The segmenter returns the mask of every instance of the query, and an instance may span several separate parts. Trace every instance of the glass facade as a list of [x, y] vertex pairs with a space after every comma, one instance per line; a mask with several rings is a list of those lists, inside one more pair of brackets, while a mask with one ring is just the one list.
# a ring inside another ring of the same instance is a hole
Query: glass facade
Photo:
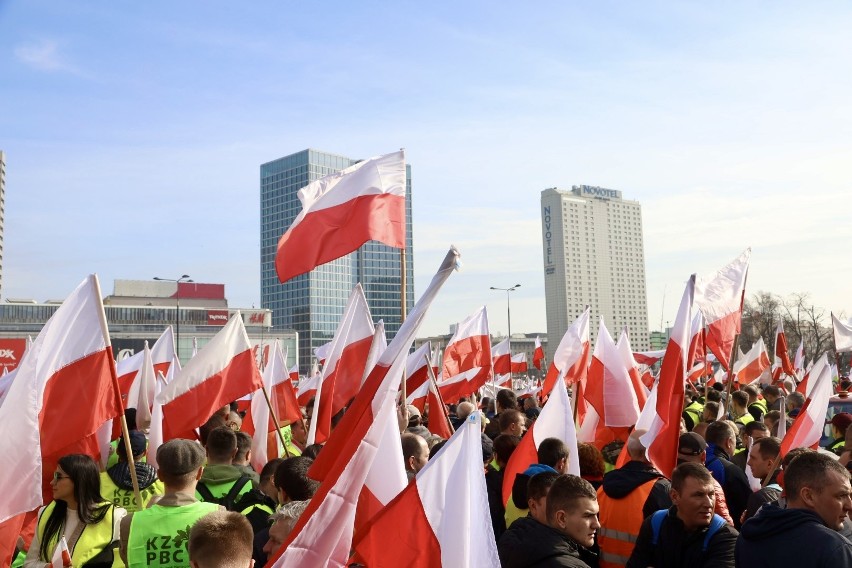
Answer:
[[[313, 349], [331, 340], [353, 287], [360, 281], [375, 321], [384, 320], [388, 339], [392, 338], [401, 325], [401, 284], [400, 251], [377, 242], [368, 242], [356, 251], [283, 283], [279, 283], [275, 268], [275, 256], [278, 242], [302, 208], [297, 193], [304, 185], [359, 162], [346, 157], [308, 149], [262, 165], [260, 169], [261, 263], [261, 306], [272, 310], [274, 329], [294, 330], [299, 334], [300, 373], [308, 373], [313, 362]], [[406, 186], [407, 312], [413, 307], [413, 250], [411, 208], [411, 167], [406, 166]]]

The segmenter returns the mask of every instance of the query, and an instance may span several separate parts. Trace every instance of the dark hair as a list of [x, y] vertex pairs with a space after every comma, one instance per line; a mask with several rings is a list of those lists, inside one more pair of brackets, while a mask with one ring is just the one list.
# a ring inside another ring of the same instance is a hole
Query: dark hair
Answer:
[[[710, 401], [705, 404], [703, 409], [705, 413], [709, 411], [713, 415], [714, 419], [718, 416], [719, 406], [719, 402]], [[710, 392], [715, 392], [714, 390]]]
[[239, 513], [230, 511], [219, 510], [207, 514], [199, 519], [192, 527], [189, 535], [188, 548], [189, 558], [202, 566], [246, 566], [252, 557], [253, 539], [253, 532], [251, 524], [246, 517]]
[[671, 488], [676, 491], [681, 492], [687, 478], [693, 478], [705, 484], [713, 484], [713, 477], [709, 470], [702, 464], [691, 462], [684, 462], [677, 466], [672, 473], [671, 484]]
[[230, 428], [226, 426], [221, 426], [211, 430], [207, 438], [206, 449], [211, 461], [220, 462], [231, 462], [238, 447], [237, 437], [235, 432]]
[[315, 493], [319, 486], [319, 482], [308, 477], [308, 471], [314, 459], [302, 456], [285, 459], [276, 469], [274, 475], [274, 485], [279, 489], [284, 491], [289, 498], [295, 501], [302, 501], [310, 499]]
[[561, 510], [566, 511], [572, 511], [579, 499], [586, 499], [597, 500], [597, 495], [595, 490], [589, 482], [577, 476], [567, 474], [565, 475], [560, 475], [554, 482], [547, 494], [547, 502], [546, 509], [548, 521], [552, 521], [557, 511]]
[[430, 450], [429, 457], [430, 461], [434, 457], [447, 442], [449, 440], [441, 440], [433, 445]]
[[518, 436], [507, 434], [500, 434], [493, 440], [493, 452], [497, 461], [504, 463], [508, 463], [510, 457], [519, 444], [522, 439]]
[[766, 420], [780, 421], [780, 415], [781, 417], [780, 411], [776, 410], [771, 410], [773, 411], [770, 411], [764, 415], [764, 424]]
[[720, 402], [722, 398], [722, 393], [714, 389], [712, 389], [707, 391], [707, 402]]
[[794, 459], [806, 453], [816, 452], [810, 448], [806, 447], [800, 447], [789, 450], [782, 459], [781, 464], [782, 468], [786, 469], [792, 461]]
[[241, 431], [235, 432], [237, 444], [237, 452], [233, 460], [242, 460], [246, 459], [247, 455], [251, 448], [253, 438], [246, 433]]
[[514, 391], [507, 389], [502, 389], [497, 392], [496, 399], [496, 403], [500, 406], [501, 410], [512, 409], [517, 409], [517, 396]]
[[552, 472], [546, 471], [544, 472], [538, 473], [529, 478], [527, 485], [527, 499], [537, 500], [547, 495], [554, 482], [560, 477], [560, 474]]
[[124, 411], [125, 420], [127, 425], [128, 430], [137, 430], [137, 408], [126, 408]]
[[404, 460], [407, 460], [408, 458], [413, 456], [421, 450], [424, 445], [427, 445], [425, 439], [415, 434], [406, 432], [401, 435], [401, 440], [402, 452]]
[[747, 406], [749, 397], [747, 393], [741, 390], [741, 391], [732, 392], [731, 397], [732, 401], [742, 406]]
[[[58, 466], [67, 474], [68, 480], [74, 485], [73, 492], [77, 505], [77, 515], [81, 523], [88, 525], [96, 524], [102, 521], [112, 506], [111, 502], [106, 504], [100, 493], [100, 474], [98, 465], [90, 456], [82, 454], [69, 454], [58, 459]], [[67, 511], [67, 503], [63, 500], [54, 500], [55, 505], [45, 524], [44, 532], [41, 538], [40, 551], [41, 559], [49, 560], [63, 527]]]
[[285, 458], [274, 458], [265, 464], [261, 471], [259, 475], [259, 480], [261, 484], [270, 479], [273, 478], [275, 471], [280, 464], [285, 461]]
[[745, 425], [744, 430], [745, 433], [750, 436], [757, 431], [765, 432], [769, 433], [769, 428], [762, 422], [755, 420]]
[[323, 448], [323, 444], [311, 444], [304, 449], [301, 454], [302, 457], [307, 457], [312, 459], [316, 459], [320, 452]]
[[202, 446], [207, 446], [207, 439], [211, 431], [217, 428], [226, 426], [226, 421], [220, 414], [216, 413], [207, 420], [203, 425], [199, 427], [199, 436]]
[[594, 445], [587, 443], [578, 443], [578, 454], [581, 476], [588, 479], [601, 479], [605, 472], [605, 465], [602, 453]]
[[789, 500], [799, 500], [801, 488], [810, 487], [819, 494], [823, 489], [830, 472], [834, 472], [848, 480], [850, 473], [833, 457], [815, 452], [808, 452], [795, 457], [785, 469], [784, 474], [785, 492]]
[[773, 385], [766, 385], [763, 389], [764, 396], [768, 395], [770, 396], [779, 397], [781, 394], [780, 387]]
[[753, 447], [757, 447], [761, 457], [765, 459], [770, 458], [774, 459], [779, 455], [781, 446], [781, 440], [776, 437], [764, 437], [753, 441]]
[[611, 465], [615, 465], [622, 450], [625, 444], [624, 440], [616, 439], [604, 446], [601, 451], [605, 462]]
[[722, 420], [712, 422], [708, 425], [705, 434], [705, 440], [710, 443], [720, 447], [727, 440], [731, 438], [737, 438], [727, 421]]
[[794, 393], [790, 393], [786, 399], [786, 402], [792, 404], [794, 408], [800, 408], [804, 405], [805, 401], [805, 397], [802, 393], [796, 392], [792, 392]]
[[569, 457], [569, 450], [566, 444], [561, 440], [557, 438], [545, 438], [540, 444], [537, 450], [537, 455], [538, 463], [550, 466], [555, 467], [558, 461]]
[[506, 430], [517, 421], [520, 420], [524, 421], [525, 419], [524, 415], [517, 409], [508, 409], [501, 412], [498, 418], [499, 429], [502, 432]]

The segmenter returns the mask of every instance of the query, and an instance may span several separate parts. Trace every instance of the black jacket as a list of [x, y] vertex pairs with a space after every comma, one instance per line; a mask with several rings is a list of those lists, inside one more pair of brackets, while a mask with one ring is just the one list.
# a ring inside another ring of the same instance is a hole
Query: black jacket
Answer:
[[776, 502], [763, 506], [755, 516], [744, 523], [736, 545], [736, 566], [744, 568], [777, 568], [781, 566], [794, 566], [798, 568], [852, 568], [852, 543], [836, 531], [826, 526], [815, 512], [803, 509], [781, 509]]
[[747, 502], [746, 515], [746, 520], [754, 516], [760, 508], [762, 506], [768, 503], [776, 502], [780, 497], [782, 492], [777, 482], [777, 477], [780, 472], [777, 469], [766, 486], [755, 492], [750, 495]]
[[601, 486], [605, 494], [611, 498], [620, 499], [624, 498], [637, 488], [647, 482], [655, 479], [657, 480], [643, 506], [643, 517], [647, 517], [657, 510], [669, 508], [672, 504], [670, 496], [671, 483], [658, 471], [650, 464], [639, 461], [629, 461], [620, 468], [609, 472], [604, 475]]
[[580, 548], [574, 541], [548, 526], [542, 524], [530, 517], [522, 517], [515, 521], [506, 531], [498, 542], [498, 551], [502, 568], [589, 568], [589, 565], [580, 558]]
[[712, 444], [708, 444], [706, 466], [722, 487], [731, 516], [737, 528], [739, 528], [741, 515], [746, 509], [748, 498], [752, 494], [745, 471], [732, 463], [727, 453], [721, 448]]
[[502, 499], [502, 489], [504, 474], [504, 470], [488, 470], [485, 475], [485, 480], [491, 520], [495, 538], [498, 541], [506, 529], [505, 510]]
[[683, 523], [677, 516], [677, 508], [672, 506], [662, 524], [657, 545], [653, 545], [651, 519], [647, 517], [641, 527], [634, 550], [626, 566], [628, 568], [645, 568], [649, 566], [656, 568], [678, 568], [682, 567], [697, 568], [734, 568], [734, 549], [738, 533], [734, 528], [726, 524], [710, 538], [706, 551], [702, 550], [708, 528], [688, 533]]

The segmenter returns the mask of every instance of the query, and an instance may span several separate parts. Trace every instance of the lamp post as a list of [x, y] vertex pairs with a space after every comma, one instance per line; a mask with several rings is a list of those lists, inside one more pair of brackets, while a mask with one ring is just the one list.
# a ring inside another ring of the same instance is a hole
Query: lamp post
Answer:
[[511, 320], [510, 297], [510, 292], [514, 291], [521, 286], [521, 284], [517, 284], [513, 286], [508, 288], [490, 287], [491, 290], [505, 291], [507, 295], [507, 314], [508, 336], [508, 342], [510, 354], [511, 357]]
[[180, 316], [179, 312], [180, 306], [179, 299], [180, 301], [180, 288], [179, 284], [182, 282], [193, 282], [189, 275], [185, 274], [176, 279], [156, 277], [152, 280], [159, 281], [174, 282], [176, 285], [176, 295], [175, 293], [176, 303], [175, 330], [175, 351], [179, 360], [179, 345], [180, 331], [179, 324]]

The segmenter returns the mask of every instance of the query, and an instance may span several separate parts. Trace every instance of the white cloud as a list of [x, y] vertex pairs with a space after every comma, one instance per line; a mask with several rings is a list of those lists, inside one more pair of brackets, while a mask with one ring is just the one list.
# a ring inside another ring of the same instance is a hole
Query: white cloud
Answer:
[[67, 72], [78, 73], [77, 69], [65, 61], [59, 51], [59, 47], [57, 42], [53, 40], [44, 39], [36, 42], [20, 45], [14, 49], [14, 55], [21, 62], [33, 68], [41, 71], [56, 72]]

